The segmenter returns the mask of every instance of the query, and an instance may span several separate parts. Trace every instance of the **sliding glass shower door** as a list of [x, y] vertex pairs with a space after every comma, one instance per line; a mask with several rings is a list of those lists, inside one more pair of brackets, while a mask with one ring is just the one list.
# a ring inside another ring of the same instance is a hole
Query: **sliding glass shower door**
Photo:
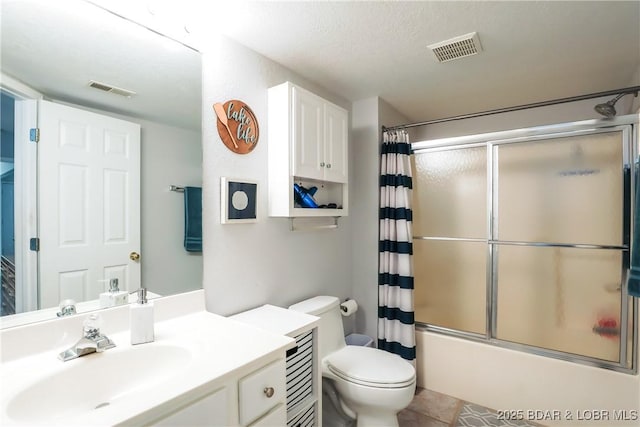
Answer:
[[484, 334], [486, 327], [486, 276], [487, 268], [486, 243], [487, 221], [487, 155], [485, 146], [446, 149], [417, 153], [413, 157], [415, 164], [413, 196], [414, 265], [415, 287], [415, 314], [416, 321], [463, 331]]
[[632, 148], [631, 125], [605, 128], [493, 140], [471, 144], [416, 150], [414, 158], [414, 241], [416, 321], [434, 330], [557, 357], [625, 370], [632, 369], [633, 309], [624, 287], [629, 260], [629, 245], [632, 190], [630, 162]]

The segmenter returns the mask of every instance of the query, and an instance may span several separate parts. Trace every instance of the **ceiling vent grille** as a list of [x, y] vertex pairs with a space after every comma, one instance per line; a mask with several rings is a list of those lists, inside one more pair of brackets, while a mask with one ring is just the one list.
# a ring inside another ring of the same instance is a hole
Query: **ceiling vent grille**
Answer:
[[111, 85], [91, 80], [89, 83], [90, 87], [122, 96], [129, 98], [136, 94], [136, 92], [128, 90]]
[[470, 56], [477, 54], [482, 51], [480, 41], [476, 32], [471, 33], [440, 42], [429, 45], [427, 47], [432, 50], [439, 62], [445, 62]]

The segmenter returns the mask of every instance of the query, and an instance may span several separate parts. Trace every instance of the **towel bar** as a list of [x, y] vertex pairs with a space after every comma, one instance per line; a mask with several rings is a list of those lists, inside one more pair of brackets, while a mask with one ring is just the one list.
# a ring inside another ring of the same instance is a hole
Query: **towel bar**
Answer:
[[170, 185], [169, 187], [169, 191], [182, 192], [186, 191], [185, 190], [184, 187], [180, 187], [175, 185]]
[[[334, 229], [338, 228], [338, 217], [290, 217], [290, 231], [311, 231], [327, 229]], [[331, 220], [331, 223], [326, 223], [326, 219]]]

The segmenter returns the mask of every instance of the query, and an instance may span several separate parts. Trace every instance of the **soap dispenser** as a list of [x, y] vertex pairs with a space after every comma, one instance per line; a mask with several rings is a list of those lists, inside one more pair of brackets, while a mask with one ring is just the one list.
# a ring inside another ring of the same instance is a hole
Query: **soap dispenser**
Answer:
[[109, 291], [101, 293], [99, 297], [100, 307], [103, 308], [112, 307], [125, 304], [128, 302], [128, 292], [119, 290], [118, 280], [117, 278], [113, 278], [109, 280]]
[[130, 325], [131, 345], [147, 343], [154, 341], [154, 314], [153, 301], [149, 302], [147, 299], [147, 291], [145, 288], [141, 288], [137, 291], [138, 295], [138, 301], [130, 306]]

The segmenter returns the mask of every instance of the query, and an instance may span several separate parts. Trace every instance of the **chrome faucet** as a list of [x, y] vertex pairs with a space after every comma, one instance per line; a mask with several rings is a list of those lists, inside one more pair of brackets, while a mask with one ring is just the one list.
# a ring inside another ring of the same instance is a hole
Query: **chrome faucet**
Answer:
[[113, 341], [106, 336], [100, 333], [101, 320], [98, 314], [91, 314], [85, 320], [83, 324], [83, 337], [73, 346], [59, 354], [58, 358], [63, 361], [67, 361], [93, 353], [97, 352], [101, 352], [109, 349], [115, 347]]
[[73, 315], [77, 313], [75, 305], [75, 301], [72, 299], [68, 299], [61, 301], [61, 302], [59, 306], [60, 311], [56, 313], [59, 318], [60, 317], [71, 315]]

